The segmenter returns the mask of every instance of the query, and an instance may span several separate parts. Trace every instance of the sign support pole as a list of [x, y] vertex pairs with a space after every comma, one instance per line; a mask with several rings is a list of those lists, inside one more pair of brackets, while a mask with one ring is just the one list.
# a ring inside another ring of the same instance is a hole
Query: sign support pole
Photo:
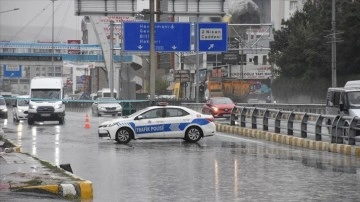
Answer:
[[196, 26], [195, 24], [196, 30], [195, 38], [196, 44], [196, 92], [195, 90], [196, 103], [198, 103], [200, 102], [199, 93], [200, 79], [199, 68], [200, 64], [199, 53], [199, 17], [197, 14], [196, 21]]
[[112, 19], [110, 22], [110, 81], [109, 79], [110, 95], [112, 97], [114, 97], [114, 73], [113, 56], [113, 52], [114, 48], [113, 39], [114, 23], [114, 22]]
[[155, 100], [155, 77], [157, 65], [157, 61], [156, 60], [154, 38], [155, 40], [154, 33], [154, 21], [155, 16], [154, 7], [154, 1], [152, 0], [149, 1], [150, 17], [150, 100], [151, 102]]

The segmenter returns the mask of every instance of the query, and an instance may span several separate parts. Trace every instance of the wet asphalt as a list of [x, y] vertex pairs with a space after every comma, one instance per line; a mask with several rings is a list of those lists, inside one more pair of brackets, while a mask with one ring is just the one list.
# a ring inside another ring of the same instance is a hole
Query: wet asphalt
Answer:
[[[63, 164], [70, 164], [75, 174], [85, 179], [92, 181], [94, 192], [94, 201], [223, 201], [359, 201], [360, 197], [360, 159], [332, 153], [307, 150], [260, 140], [239, 137], [218, 132], [216, 136], [201, 139], [197, 144], [188, 144], [181, 140], [140, 140], [132, 141], [126, 145], [121, 145], [109, 140], [98, 138], [96, 131], [98, 124], [113, 117], [95, 117], [89, 114], [91, 129], [84, 129], [86, 112], [68, 112], [65, 125], [61, 126], [51, 122], [42, 125], [28, 126], [26, 122], [13, 123], [10, 115], [6, 123], [0, 122], [3, 127], [8, 139], [21, 146], [24, 151], [56, 165]], [[16, 193], [10, 193], [11, 196], [18, 197], [20, 201], [29, 201], [27, 196], [22, 197]]]

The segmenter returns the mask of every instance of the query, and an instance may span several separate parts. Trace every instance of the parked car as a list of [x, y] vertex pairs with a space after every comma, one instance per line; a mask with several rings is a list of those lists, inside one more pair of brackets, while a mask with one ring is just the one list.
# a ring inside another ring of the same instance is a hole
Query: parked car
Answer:
[[210, 114], [214, 116], [214, 118], [224, 117], [225, 118], [229, 118], [232, 110], [235, 105], [235, 104], [230, 98], [226, 97], [212, 97], [204, 104], [202, 109], [202, 113], [206, 114]]
[[179, 106], [160, 105], [162, 106], [153, 106], [145, 108], [126, 117], [119, 118], [101, 123], [98, 128], [98, 133], [99, 137], [110, 137], [110, 139], [115, 140], [119, 143], [127, 143], [132, 139], [183, 139], [188, 142], [198, 142], [201, 138], [214, 135], [216, 130], [216, 126], [213, 122], [214, 118], [210, 115], [205, 115], [188, 108]]
[[26, 120], [28, 115], [29, 104], [29, 100], [30, 96], [28, 95], [22, 95], [24, 96], [19, 96], [17, 97], [13, 106], [13, 118], [14, 122], [18, 122], [21, 120]]
[[99, 116], [104, 115], [110, 115], [114, 116], [116, 115], [121, 116], [122, 114], [122, 107], [118, 100], [114, 99], [116, 98], [108, 97], [99, 97], [93, 102], [92, 107], [92, 114]]
[[6, 102], [3, 96], [0, 96], [0, 118], [7, 119], [8, 117], [8, 111], [7, 107]]

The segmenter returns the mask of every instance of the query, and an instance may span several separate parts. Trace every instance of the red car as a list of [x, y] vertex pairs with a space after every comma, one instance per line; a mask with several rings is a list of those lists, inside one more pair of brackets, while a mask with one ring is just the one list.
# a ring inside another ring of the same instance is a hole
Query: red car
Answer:
[[230, 98], [226, 97], [212, 97], [214, 98], [210, 98], [204, 105], [202, 109], [202, 113], [207, 114], [212, 114], [214, 118], [217, 118], [222, 117], [226, 118], [230, 117], [231, 113], [232, 110], [235, 105], [235, 104]]

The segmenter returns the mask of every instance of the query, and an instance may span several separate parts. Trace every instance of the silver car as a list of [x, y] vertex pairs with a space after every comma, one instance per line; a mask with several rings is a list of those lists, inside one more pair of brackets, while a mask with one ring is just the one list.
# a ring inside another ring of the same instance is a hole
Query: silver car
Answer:
[[18, 96], [16, 100], [14, 105], [13, 106], [13, 118], [14, 122], [18, 122], [21, 120], [26, 120], [28, 115], [29, 103], [30, 96], [26, 95], [22, 96]]
[[114, 116], [116, 115], [121, 116], [122, 114], [122, 107], [118, 100], [114, 99], [116, 98], [106, 97], [100, 97], [102, 98], [97, 98], [92, 105], [92, 114], [95, 115], [99, 116], [106, 115], [110, 115]]

